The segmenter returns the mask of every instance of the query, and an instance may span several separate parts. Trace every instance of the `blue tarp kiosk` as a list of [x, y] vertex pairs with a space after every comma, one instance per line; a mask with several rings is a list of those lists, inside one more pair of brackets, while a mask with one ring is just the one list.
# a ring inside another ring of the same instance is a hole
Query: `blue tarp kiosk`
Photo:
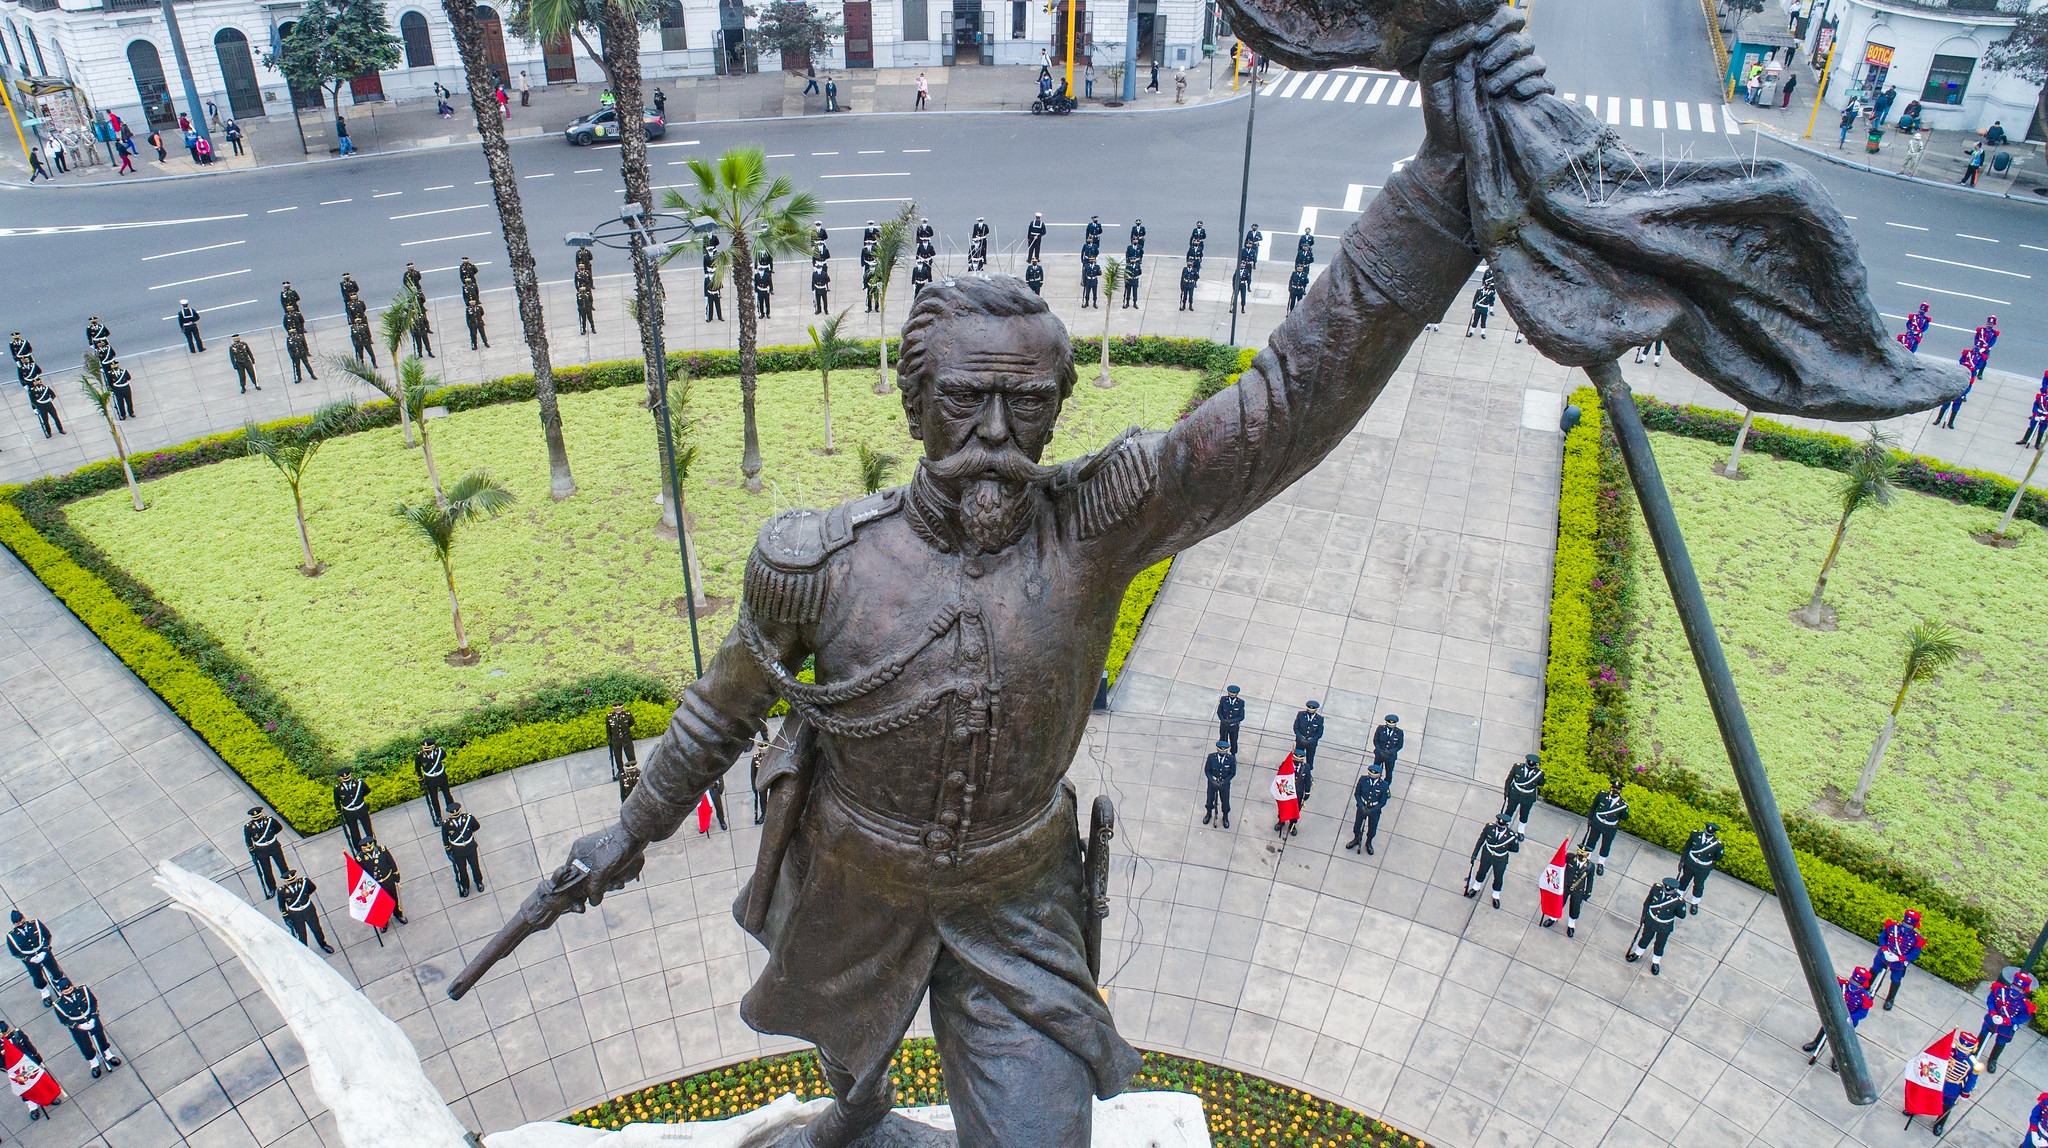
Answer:
[[1755, 27], [1746, 27], [1731, 35], [1728, 41], [1730, 50], [1728, 71], [1723, 79], [1723, 93], [1730, 100], [1747, 98], [1743, 81], [1754, 66], [1762, 64], [1764, 84], [1758, 96], [1758, 104], [1775, 106], [1784, 73], [1796, 54], [1798, 41], [1786, 34]]

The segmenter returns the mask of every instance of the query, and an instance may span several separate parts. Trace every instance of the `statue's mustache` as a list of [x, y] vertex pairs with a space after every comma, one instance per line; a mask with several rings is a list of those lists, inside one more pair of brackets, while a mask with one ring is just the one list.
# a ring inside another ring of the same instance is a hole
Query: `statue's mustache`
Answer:
[[1057, 473], [1057, 469], [1035, 463], [1013, 446], [991, 449], [976, 442], [972, 442], [942, 458], [925, 460], [925, 465], [934, 477], [951, 480], [991, 477], [1006, 482], [1030, 484], [1048, 481]]

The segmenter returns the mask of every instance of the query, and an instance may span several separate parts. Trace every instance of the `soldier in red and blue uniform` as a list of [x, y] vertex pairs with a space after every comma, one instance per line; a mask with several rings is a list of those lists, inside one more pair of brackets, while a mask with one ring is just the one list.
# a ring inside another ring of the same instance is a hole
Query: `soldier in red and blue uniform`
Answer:
[[[1838, 983], [1842, 986], [1843, 1002], [1853, 1029], [1866, 1017], [1874, 1001], [1871, 991], [1873, 974], [1871, 968], [1857, 967], [1849, 978], [1838, 978]], [[1800, 1047], [1811, 1054], [1809, 1065], [1815, 1060], [1827, 1040], [1824, 1026], [1813, 1039]], [[1838, 1071], [1837, 1060], [1831, 1056], [1830, 1071]]]
[[1957, 1100], [1971, 1096], [1978, 1079], [1975, 1055], [1979, 1046], [1979, 1038], [1965, 1032], [1958, 1032], [1954, 1038], [1951, 1057], [1945, 1075], [1943, 1087], [1943, 1112], [1932, 1127], [1933, 1134], [1938, 1138], [1944, 1132], [1946, 1123]]
[[2035, 985], [2034, 978], [2027, 972], [2016, 972], [2010, 981], [1996, 983], [1986, 996], [1986, 1016], [1977, 1038], [1979, 1048], [1989, 1036], [1994, 1042], [1984, 1069], [1988, 1073], [1995, 1073], [2002, 1051], [2012, 1039], [2016, 1028], [2027, 1023], [2033, 1015], [2034, 1005], [2030, 998]]
[[2043, 449], [2044, 442], [2048, 442], [2048, 372], [2044, 372], [2042, 386], [2033, 400], [2026, 429], [2021, 439], [2015, 445], [2027, 446], [2031, 443], [2037, 451]]
[[1919, 345], [1931, 323], [1928, 303], [1924, 302], [1919, 304], [1917, 312], [1907, 317], [1905, 321], [1906, 332], [1898, 336], [1898, 340], [1911, 352], [1917, 352]]
[[1973, 342], [1984, 352], [1987, 357], [1995, 346], [2000, 333], [1996, 325], [1997, 319], [1995, 315], [1987, 316], [1985, 324], [1975, 329], [1973, 336]]
[[[1878, 947], [1871, 966], [1875, 975], [1890, 974], [1891, 980], [1882, 1009], [1890, 1012], [1908, 966], [1917, 962], [1925, 944], [1918, 929], [1921, 919], [1920, 911], [1910, 909], [1903, 914], [1903, 922], [1887, 920], [1878, 940]], [[1869, 986], [1875, 991], [1874, 978]]]
[[1961, 354], [1958, 361], [1969, 373], [1970, 379], [1962, 393], [1952, 399], [1944, 401], [1937, 409], [1933, 425], [1954, 429], [1955, 419], [1979, 376], [1988, 362], [1988, 356], [1980, 346], [1974, 346]]
[[2048, 1148], [2048, 1092], [2042, 1092], [2030, 1115], [2026, 1136], [2020, 1148]]

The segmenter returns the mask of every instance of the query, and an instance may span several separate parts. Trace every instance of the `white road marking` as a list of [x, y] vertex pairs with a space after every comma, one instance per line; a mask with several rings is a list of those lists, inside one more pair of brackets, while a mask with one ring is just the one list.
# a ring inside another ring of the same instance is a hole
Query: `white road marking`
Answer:
[[434, 191], [451, 189], [455, 186], [451, 184], [449, 185], [437, 185], [424, 188], [423, 191]]
[[1414, 108], [1420, 108], [1422, 105], [1422, 90], [1419, 83], [1414, 86], [1407, 106]]
[[1962, 238], [1990, 243], [1998, 243], [2000, 240], [1964, 233], [1955, 233], [1957, 237]]
[[[1337, 100], [1346, 86], [1346, 77], [1340, 75], [1334, 78], [1328, 90], [1322, 98], [1327, 102]], [[1362, 77], [1357, 83], [1363, 83]]]
[[816, 152], [810, 153], [812, 157], [831, 156], [836, 156], [840, 154], [838, 151], [828, 151], [824, 152]]
[[1885, 226], [1924, 232], [1929, 231], [1926, 227], [1889, 221], [1885, 221]]
[[1597, 95], [1589, 94], [1584, 97], [1585, 103], [1597, 119], [1600, 111], [1599, 97]]
[[587, 174], [600, 173], [604, 169], [598, 168], [592, 168], [590, 169], [576, 169], [572, 174]]
[[1392, 81], [1392, 86], [1387, 98], [1388, 106], [1396, 106], [1401, 102], [1409, 82], [1404, 79], [1397, 79]]
[[204, 276], [152, 286], [146, 289], [152, 291], [173, 288], [191, 284], [233, 277], [242, 274], [250, 273], [251, 269], [245, 268], [240, 270]]
[[487, 236], [493, 233], [486, 231], [450, 236], [402, 242], [400, 247], [409, 247], [463, 239]]
[[770, 159], [783, 158], [793, 158], [795, 153], [775, 153], [764, 156]]
[[1734, 135], [1740, 134], [1741, 129], [1731, 109], [1723, 104], [1722, 113], [1725, 134]]
[[1368, 104], [1375, 104], [1379, 103], [1383, 94], [1389, 85], [1389, 78], [1381, 77], [1374, 80], [1371, 90], [1364, 102]]
[[1705, 102], [1698, 102], [1697, 106], [1699, 113], [1700, 131], [1705, 132], [1712, 132], [1714, 122], [1713, 105]]
[[373, 194], [372, 198], [384, 198], [402, 195], [403, 191], [392, 191], [394, 192], [378, 193]]
[[2002, 306], [2011, 306], [2009, 301], [1967, 293], [1952, 291], [1944, 289], [1902, 281], [1896, 281], [1898, 285], [1918, 290], [1927, 291], [1985, 302]]
[[1276, 93], [1280, 98], [1291, 98], [1307, 77], [1307, 73], [1295, 73], [1286, 80], [1281, 90]]
[[1359, 212], [1362, 208], [1363, 194], [1370, 185], [1362, 184], [1349, 184], [1341, 210], [1348, 212]]
[[267, 214], [273, 214], [287, 212], [297, 210], [297, 206], [289, 206], [278, 208], [268, 209]]
[[488, 208], [490, 204], [479, 203], [454, 207], [399, 214], [388, 217], [393, 221], [430, 216], [455, 212]]
[[[206, 314], [257, 303], [256, 299], [249, 299], [227, 304], [199, 308], [195, 310], [200, 314]], [[174, 314], [160, 317], [160, 321], [173, 321], [178, 317]]]
[[551, 178], [555, 173], [549, 173], [535, 173], [524, 176], [524, 178], [530, 180], [542, 178]]
[[1652, 123], [1653, 128], [1660, 130], [1667, 130], [1666, 104], [1663, 100], [1654, 100], [1651, 105]]
[[2023, 248], [2039, 252], [2048, 253], [2048, 248], [2023, 243], [2018, 245]]
[[1370, 78], [1365, 76], [1359, 76], [1354, 80], [1344, 101], [1354, 103], [1358, 101]]
[[1329, 78], [1326, 74], [1319, 73], [1312, 76], [1306, 87], [1301, 93], [1301, 98], [1305, 101], [1314, 98], [1319, 90]]
[[886, 154], [886, 149], [865, 149], [857, 152], [857, 154], [865, 155], [876, 154], [874, 155]]
[[2031, 279], [2030, 275], [1998, 269], [1910, 253], [1903, 253], [1909, 258], [1951, 266], [2023, 279]]
[[904, 154], [923, 154], [928, 153], [933, 149], [925, 148], [913, 148], [911, 149], [902, 149]]
[[876, 203], [896, 203], [905, 202], [908, 197], [898, 196], [891, 197], [844, 199], [838, 199], [819, 201], [824, 205], [838, 205]]
[[243, 244], [247, 240], [235, 240], [149, 256], [140, 258], [143, 262], [235, 246]]
[[[458, 265], [449, 265], [441, 267], [429, 268], [422, 271], [422, 275], [456, 270]], [[490, 261], [476, 261], [475, 265], [481, 268], [493, 265]], [[513, 289], [511, 288], [493, 288], [484, 293], [494, 293]], [[604, 276], [599, 279], [623, 277], [621, 276]]]
[[324, 206], [342, 204], [352, 202], [352, 198], [344, 198], [340, 199], [325, 201], [321, 201], [319, 205]]
[[472, 186], [480, 186], [489, 185], [492, 181], [488, 179], [473, 181]]
[[1645, 126], [1644, 111], [1644, 101], [1639, 98], [1631, 98], [1629, 102], [1629, 118], [1630, 126], [1641, 127]]
[[908, 172], [879, 172], [875, 173], [845, 173], [823, 174], [817, 177], [823, 179], [866, 178], [889, 177], [907, 177], [912, 174]]
[[1692, 131], [1691, 107], [1688, 103], [1681, 101], [1675, 101], [1673, 107], [1678, 130], [1685, 131]]
[[658, 148], [692, 146], [700, 145], [701, 140], [691, 140], [669, 141], [648, 144], [649, 149]]

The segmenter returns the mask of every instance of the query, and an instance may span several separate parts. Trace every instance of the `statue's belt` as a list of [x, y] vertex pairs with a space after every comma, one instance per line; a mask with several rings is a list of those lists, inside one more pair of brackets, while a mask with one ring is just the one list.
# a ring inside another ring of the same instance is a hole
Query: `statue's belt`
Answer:
[[865, 846], [908, 860], [951, 864], [957, 856], [962, 864], [982, 865], [1018, 846], [1036, 847], [1035, 835], [1057, 820], [1064, 809], [1071, 820], [1071, 793], [1063, 781], [1040, 808], [1021, 815], [971, 824], [963, 835], [953, 827], [936, 822], [912, 822], [874, 808], [852, 793], [829, 769], [824, 773], [816, 813], [827, 819], [859, 832]]

